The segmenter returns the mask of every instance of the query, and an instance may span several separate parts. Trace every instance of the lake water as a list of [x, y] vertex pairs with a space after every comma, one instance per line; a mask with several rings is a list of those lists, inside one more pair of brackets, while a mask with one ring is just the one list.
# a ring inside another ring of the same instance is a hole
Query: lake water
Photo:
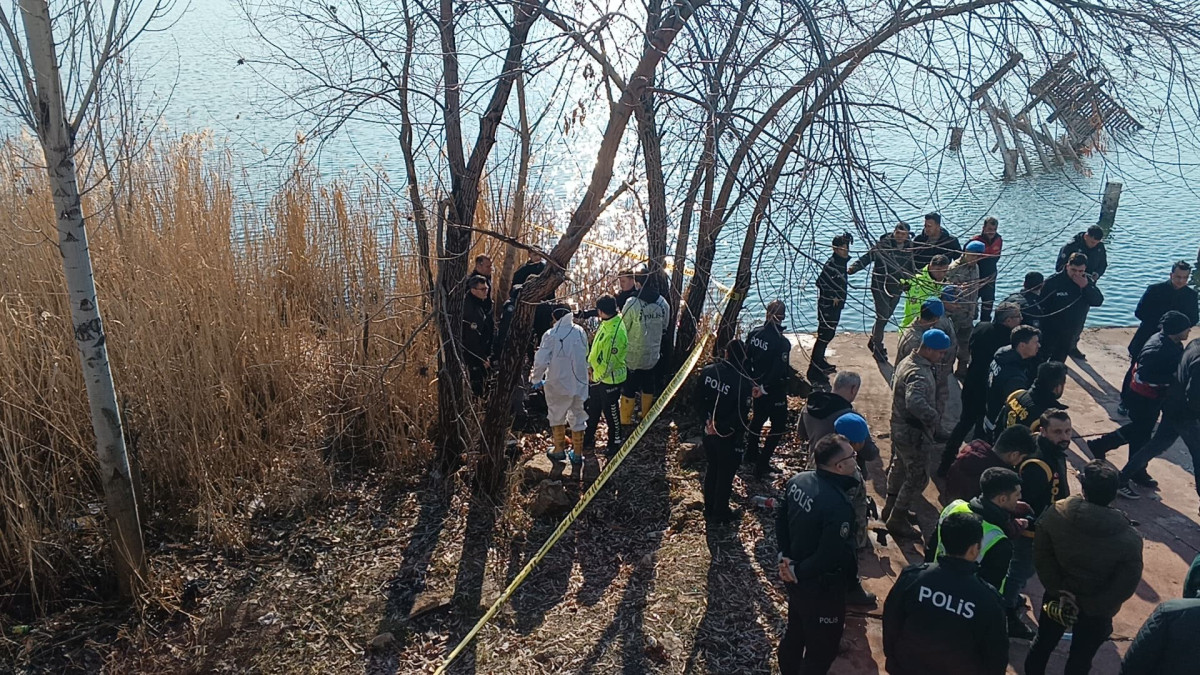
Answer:
[[[994, 141], [983, 136], [977, 114], [960, 154], [945, 151], [945, 130], [932, 130], [923, 136], [878, 133], [865, 139], [896, 192], [888, 208], [919, 229], [923, 212], [935, 210], [943, 214], [945, 227], [966, 243], [988, 213], [999, 218], [1006, 245], [1000, 267], [999, 298], [1018, 288], [1026, 270], [1051, 272], [1058, 247], [1097, 220], [1100, 196], [1108, 179], [1125, 183], [1116, 224], [1107, 243], [1110, 267], [1101, 284], [1107, 302], [1089, 315], [1091, 326], [1134, 324], [1133, 309], [1146, 285], [1165, 279], [1173, 259], [1196, 260], [1200, 229], [1192, 220], [1200, 209], [1200, 196], [1196, 191], [1200, 155], [1191, 141], [1180, 145], [1168, 134], [1157, 132], [1155, 119], [1141, 119], [1147, 127], [1127, 146], [1113, 146], [1105, 155], [1086, 159], [1089, 176], [1072, 169], [1043, 173], [1032, 155], [1037, 174], [1005, 183], [998, 179], [1001, 160], [985, 148]], [[303, 124], [281, 118], [287, 107], [264, 70], [237, 64], [238, 58], [254, 51], [252, 33], [231, 0], [194, 0], [169, 29], [144, 36], [135, 51], [136, 66], [146, 73], [143, 95], [150, 108], [162, 107], [165, 125], [173, 132], [207, 129], [233, 148], [237, 162], [248, 168], [247, 196], [269, 195], [287, 161], [279, 149], [295, 139]], [[768, 233], [747, 307], [747, 321], [756, 320], [765, 299], [782, 296], [790, 303], [793, 328], [808, 329], [814, 324], [815, 276], [830, 237], [845, 228], [841, 206], [834, 204], [808, 226], [781, 224], [788, 242]], [[602, 115], [593, 115], [581, 128], [565, 138], [556, 124], [537, 137], [534, 184], [564, 214], [577, 200], [594, 158]], [[403, 172], [397, 141], [380, 126], [353, 123], [323, 145], [317, 161], [326, 175], [367, 168], [387, 173], [398, 188]], [[859, 274], [842, 324], [843, 330], [865, 330], [870, 324], [869, 274]], [[733, 221], [723, 234], [715, 279], [731, 283], [742, 232]], [[530, 96], [535, 115], [545, 106], [566, 107], [570, 98], [534, 85]], [[871, 226], [877, 235], [892, 229], [892, 214], [882, 214]], [[497, 147], [498, 168], [512, 148]], [[856, 241], [852, 253], [860, 253], [869, 242]], [[633, 213], [634, 201], [624, 204]]]

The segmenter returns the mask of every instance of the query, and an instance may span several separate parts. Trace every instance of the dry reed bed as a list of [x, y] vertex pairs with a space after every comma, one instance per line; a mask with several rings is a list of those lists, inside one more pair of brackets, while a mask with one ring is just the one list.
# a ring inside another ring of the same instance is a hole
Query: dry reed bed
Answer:
[[[432, 385], [436, 341], [428, 328], [409, 341], [423, 319], [410, 228], [388, 197], [368, 185], [320, 184], [301, 171], [259, 212], [240, 203], [230, 184], [233, 167], [201, 136], [155, 145], [124, 172], [121, 191], [102, 185], [84, 198], [98, 289], [129, 446], [140, 472], [142, 509], [150, 546], [198, 535], [220, 546], [236, 546], [245, 535], [246, 516], [259, 509], [282, 513], [319, 503], [331, 485], [330, 452], [405, 471], [419, 465], [429, 447], [422, 440], [433, 413]], [[19, 142], [0, 147], [0, 461], [0, 612], [43, 610], [56, 600], [89, 595], [105, 572], [92, 432], [67, 309], [45, 172], [28, 161], [37, 150]]]

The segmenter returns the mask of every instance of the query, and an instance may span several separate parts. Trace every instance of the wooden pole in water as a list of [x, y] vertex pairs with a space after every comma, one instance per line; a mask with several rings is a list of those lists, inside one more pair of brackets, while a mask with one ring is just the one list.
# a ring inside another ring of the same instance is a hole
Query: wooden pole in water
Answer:
[[1106, 236], [1109, 234], [1114, 224], [1120, 196], [1123, 186], [1121, 182], [1109, 181], [1106, 185], [1101, 207], [1101, 211], [1098, 224], [1103, 230]]
[[996, 108], [992, 104], [990, 98], [985, 91], [982, 95], [983, 108], [988, 117], [994, 132], [997, 137], [997, 143], [1004, 161], [1003, 180], [1012, 180], [1016, 175], [1016, 155], [1009, 149], [997, 116]]
[[1062, 151], [1057, 142], [1054, 138], [1045, 122], [1041, 122], [1040, 127], [1045, 137], [1051, 140], [1050, 146], [1054, 153], [1056, 162], [1059, 166], [1065, 164], [1065, 160]]
[[960, 151], [964, 131], [964, 127], [951, 127], [950, 130], [951, 131], [948, 149], [955, 152]]
[[1033, 171], [1031, 163], [1026, 152], [1017, 127], [1006, 102], [1001, 101], [1000, 106], [1000, 110], [1004, 113], [1003, 117], [1012, 135], [1015, 147], [1022, 161], [1028, 175], [1032, 175]]

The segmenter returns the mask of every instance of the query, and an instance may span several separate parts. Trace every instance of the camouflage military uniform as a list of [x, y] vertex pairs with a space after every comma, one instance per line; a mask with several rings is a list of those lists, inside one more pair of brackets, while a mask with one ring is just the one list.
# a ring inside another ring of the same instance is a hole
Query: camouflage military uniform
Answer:
[[890, 422], [892, 446], [892, 456], [887, 478], [887, 491], [890, 499], [895, 494], [894, 509], [907, 510], [913, 501], [921, 495], [928, 482], [927, 466], [932, 432], [940, 425], [941, 415], [935, 403], [937, 384], [933, 363], [915, 353], [903, 359], [897, 367], [893, 379], [893, 403]]
[[950, 348], [946, 350], [942, 360], [933, 365], [936, 381], [934, 397], [938, 414], [938, 426], [934, 426], [934, 431], [941, 431], [940, 421], [946, 410], [954, 361], [958, 346], [953, 325], [948, 316], [942, 316], [931, 326], [923, 326], [916, 322], [901, 334], [897, 350], [896, 368], [901, 361], [919, 348], [923, 334], [929, 329], [936, 328], [946, 333], [951, 342]]
[[970, 360], [969, 339], [978, 312], [979, 280], [979, 269], [977, 264], [964, 265], [960, 259], [953, 262], [947, 273], [947, 283], [956, 286], [958, 293], [957, 301], [946, 304], [946, 314], [944, 318], [949, 318], [954, 330], [950, 334], [956, 343], [948, 352], [951, 366], [956, 355], [960, 372], [965, 372]]

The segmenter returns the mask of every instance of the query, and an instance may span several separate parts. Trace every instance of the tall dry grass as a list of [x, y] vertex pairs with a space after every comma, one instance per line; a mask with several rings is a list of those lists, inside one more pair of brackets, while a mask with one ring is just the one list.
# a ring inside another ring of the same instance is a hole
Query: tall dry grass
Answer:
[[[200, 535], [220, 545], [237, 545], [251, 510], [284, 511], [317, 505], [331, 484], [333, 460], [351, 459], [411, 472], [424, 458], [426, 425], [433, 417], [436, 340], [421, 311], [418, 269], [409, 225], [391, 199], [372, 185], [321, 184], [301, 171], [261, 210], [241, 203], [230, 186], [234, 168], [201, 136], [151, 146], [137, 163], [124, 169], [126, 191], [113, 204], [106, 189], [91, 190], [85, 201], [97, 285], [129, 447], [140, 476], [142, 514], [153, 545], [165, 539]], [[46, 609], [47, 603], [85, 590], [104, 570], [99, 489], [88, 410], [67, 308], [45, 172], [25, 160], [39, 154], [28, 144], [9, 143], [0, 152], [0, 610]]]

